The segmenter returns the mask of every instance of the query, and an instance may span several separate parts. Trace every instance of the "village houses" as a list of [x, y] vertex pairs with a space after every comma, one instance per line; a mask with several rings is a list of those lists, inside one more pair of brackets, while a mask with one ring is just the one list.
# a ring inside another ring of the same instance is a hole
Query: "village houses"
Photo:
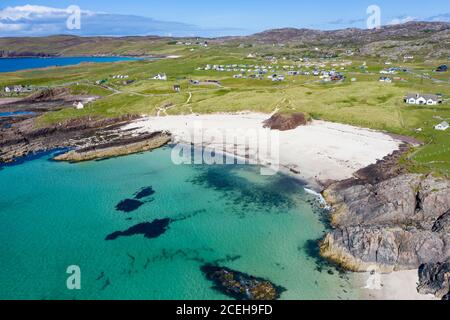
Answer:
[[442, 103], [442, 96], [438, 95], [430, 94], [421, 94], [417, 93], [415, 94], [409, 94], [404, 97], [404, 99], [405, 103], [409, 104], [420, 105], [436, 105]]
[[17, 85], [13, 86], [7, 86], [4, 88], [4, 92], [7, 93], [18, 93], [16, 94], [23, 93], [29, 93], [33, 91], [34, 90], [30, 87], [25, 87], [21, 85]]

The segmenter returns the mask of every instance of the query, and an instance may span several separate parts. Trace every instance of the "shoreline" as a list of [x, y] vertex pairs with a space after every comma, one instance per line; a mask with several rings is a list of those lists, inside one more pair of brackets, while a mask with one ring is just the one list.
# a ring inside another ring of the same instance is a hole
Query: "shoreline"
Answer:
[[[277, 170], [300, 179], [316, 192], [322, 192], [324, 188], [333, 182], [342, 181], [353, 177], [356, 172], [376, 163], [395, 151], [400, 149], [402, 142], [393, 138], [382, 132], [341, 124], [315, 120], [311, 124], [287, 131], [273, 131], [263, 128], [263, 121], [268, 119], [270, 115], [259, 113], [241, 113], [237, 114], [225, 114], [152, 117], [138, 119], [121, 128], [125, 131], [130, 131], [140, 134], [158, 131], [168, 131], [174, 136], [174, 143], [194, 144], [198, 147], [208, 147], [242, 159], [255, 160], [251, 155], [257, 154], [259, 144], [265, 146], [272, 142], [265, 135], [270, 132], [274, 132], [279, 148], [279, 156], [259, 156], [259, 165], [278, 163]], [[260, 137], [251, 137], [243, 142], [239, 141], [241, 132], [236, 129], [246, 132], [261, 133]], [[202, 131], [202, 141], [198, 142], [193, 136], [198, 129], [199, 124]], [[232, 132], [231, 142], [226, 139], [230, 140], [229, 132]], [[234, 154], [226, 151], [233, 150]]]
[[[321, 193], [326, 183], [342, 181], [356, 177], [357, 172], [374, 165], [401, 149], [402, 143], [385, 133], [372, 130], [321, 121], [315, 121], [310, 125], [302, 127], [286, 132], [280, 132], [280, 172], [301, 181], [304, 185], [305, 192], [310, 193], [317, 197], [318, 202], [327, 206], [326, 202]], [[262, 129], [263, 122], [270, 116], [266, 114], [246, 113], [244, 114], [221, 114], [198, 116], [180, 116], [137, 118], [117, 126], [118, 130], [128, 134], [142, 135], [150, 132], [165, 131], [172, 133], [175, 143], [185, 143], [195, 148], [200, 148], [205, 146], [193, 144], [187, 137], [187, 120], [195, 121], [202, 120], [207, 128], [218, 129], [224, 124], [230, 128], [242, 124], [244, 128]], [[396, 272], [385, 275], [381, 275], [383, 286], [378, 290], [361, 289], [361, 298], [386, 300], [393, 299], [429, 299], [434, 298], [418, 294], [414, 287], [419, 273], [413, 270], [408, 272]], [[355, 159], [352, 164], [346, 159], [353, 157], [356, 152], [364, 153], [365, 150], [375, 148], [381, 145], [382, 152]], [[325, 158], [333, 168], [324, 174], [320, 172], [322, 180], [313, 175], [319, 171]], [[312, 142], [315, 146], [314, 152], [306, 153], [308, 162], [294, 161], [296, 159], [304, 160], [306, 158], [296, 155], [311, 147]], [[341, 177], [336, 178], [333, 174], [333, 170], [339, 170], [344, 169], [345, 174]], [[244, 155], [227, 153], [224, 147], [223, 153], [237, 158], [250, 159]], [[218, 146], [219, 142], [206, 139], [214, 146]], [[364, 273], [354, 273], [356, 278], [364, 277]], [[332, 139], [332, 145], [331, 149], [327, 139]], [[314, 161], [317, 154], [322, 161]], [[288, 156], [283, 158], [283, 152], [288, 152]], [[307, 170], [303, 169], [303, 164], [307, 165]], [[264, 166], [264, 162], [258, 165]], [[297, 144], [288, 143], [293, 141]], [[287, 138], [287, 149], [285, 143]], [[240, 122], [236, 120], [244, 119]], [[228, 145], [223, 143], [223, 147]]]
[[[307, 154], [310, 159], [315, 160], [315, 155], [324, 156], [335, 161], [334, 168], [338, 168], [346, 158], [339, 154], [339, 148], [344, 148], [344, 154], [350, 158], [354, 157], [355, 152], [365, 152], [358, 149], [358, 145], [350, 146], [345, 139], [349, 139], [354, 143], [362, 143], [365, 148], [375, 148], [381, 145], [382, 152], [375, 156], [360, 159], [352, 165], [344, 166], [345, 175], [338, 177], [328, 172], [319, 179], [311, 173], [321, 167], [320, 161], [314, 161], [314, 165], [307, 161], [306, 166], [309, 173], [305, 174], [305, 168], [302, 161], [292, 163], [293, 157], [283, 157], [283, 137], [280, 137], [280, 173], [288, 175], [305, 183], [305, 191], [317, 197], [318, 202], [331, 209], [321, 193], [327, 183], [343, 181], [356, 178], [357, 174], [363, 171], [368, 170], [384, 162], [391, 157], [395, 157], [400, 153], [404, 152], [405, 143], [410, 144], [414, 142], [399, 136], [392, 136], [386, 133], [377, 131], [321, 121], [314, 121], [311, 125], [297, 128], [286, 133], [280, 132], [280, 135], [287, 135], [290, 141], [297, 141], [301, 145], [301, 137], [305, 135], [310, 138], [308, 131], [322, 130], [333, 135], [334, 149], [327, 153], [329, 146], [322, 138], [330, 137], [326, 134], [314, 142], [318, 148], [315, 153]], [[226, 127], [230, 122], [234, 127], [242, 123], [246, 129], [245, 123], [239, 122], [237, 118], [246, 118], [254, 122], [255, 127], [262, 127], [262, 121], [270, 116], [263, 114], [248, 113], [235, 115], [225, 114], [202, 116], [184, 116], [152, 117], [137, 120], [122, 129], [143, 133], [149, 130], [167, 130], [173, 134], [175, 142], [189, 144], [199, 148], [204, 147], [204, 144], [196, 145], [189, 139], [186, 121], [201, 121], [206, 128], [219, 129]], [[364, 288], [370, 273], [354, 273], [356, 289], [360, 291], [361, 299], [390, 300], [436, 300], [437, 298], [431, 295], [422, 295], [417, 292], [418, 270], [392, 272], [388, 274], [380, 274], [380, 287], [373, 289]], [[216, 147], [223, 142], [223, 149], [227, 149], [227, 144], [223, 141], [215, 141], [206, 137], [206, 142]], [[287, 143], [290, 155], [304, 154], [291, 144]], [[238, 153], [231, 156], [239, 157]], [[295, 172], [291, 169], [299, 170]]]
[[[378, 274], [376, 278], [369, 278], [371, 277], [370, 273], [362, 273], [357, 276], [361, 289], [361, 298], [364, 300], [398, 300], [421, 301], [438, 301], [439, 299], [430, 294], [424, 295], [417, 292], [417, 284], [419, 280], [418, 270], [405, 270], [403, 271], [396, 271], [389, 274]], [[373, 282], [368, 279], [376, 279]]]

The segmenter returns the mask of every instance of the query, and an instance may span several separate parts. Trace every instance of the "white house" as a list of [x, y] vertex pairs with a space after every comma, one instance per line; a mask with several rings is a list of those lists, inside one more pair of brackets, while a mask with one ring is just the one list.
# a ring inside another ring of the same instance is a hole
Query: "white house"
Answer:
[[21, 85], [16, 85], [18, 86], [14, 86], [13, 91], [17, 93], [18, 93], [22, 92], [23, 88], [23, 86]]
[[74, 102], [73, 106], [78, 110], [80, 110], [84, 109], [84, 106], [82, 102], [76, 102], [78, 101]]
[[424, 105], [436, 105], [442, 103], [442, 97], [438, 95], [428, 94], [407, 94], [409, 95], [405, 96], [404, 100], [407, 104]]
[[445, 122], [445, 121], [441, 123], [436, 126], [435, 125], [435, 130], [444, 131], [446, 131], [450, 127], [448, 122]]
[[5, 93], [10, 93], [13, 89], [9, 87], [5, 87], [4, 89]]
[[160, 73], [162, 74], [158, 74], [154, 77], [152, 78], [155, 80], [159, 80], [166, 81], [167, 79], [167, 75], [164, 73]]

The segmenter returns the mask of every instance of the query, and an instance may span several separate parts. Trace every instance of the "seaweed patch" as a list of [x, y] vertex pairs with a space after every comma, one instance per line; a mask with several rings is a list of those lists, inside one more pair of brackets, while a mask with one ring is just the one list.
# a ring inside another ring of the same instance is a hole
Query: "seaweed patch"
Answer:
[[[293, 208], [295, 204], [292, 198], [293, 194], [301, 189], [301, 184], [295, 182], [288, 178], [281, 176], [272, 177], [268, 179], [267, 183], [261, 184], [256, 184], [242, 177], [235, 173], [236, 167], [223, 166], [219, 167], [209, 167], [205, 169], [202, 168], [199, 174], [189, 182], [198, 185], [224, 192], [226, 200], [232, 205], [242, 207], [250, 203], [253, 211], [262, 212], [267, 212], [274, 208], [279, 212]], [[280, 186], [285, 186], [281, 190]]]

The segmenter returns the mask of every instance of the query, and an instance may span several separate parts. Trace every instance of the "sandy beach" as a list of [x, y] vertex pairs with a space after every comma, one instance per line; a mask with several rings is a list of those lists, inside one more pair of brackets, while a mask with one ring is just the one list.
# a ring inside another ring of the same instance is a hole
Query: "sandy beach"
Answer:
[[[279, 148], [279, 161], [281, 170], [295, 175], [308, 183], [311, 188], [320, 191], [323, 183], [331, 180], [338, 181], [352, 177], [353, 173], [369, 165], [374, 163], [398, 149], [401, 142], [386, 134], [368, 129], [364, 129], [342, 124], [319, 121], [313, 121], [310, 125], [299, 127], [291, 131], [276, 132]], [[132, 129], [139, 133], [144, 133], [162, 130], [170, 131], [174, 136], [176, 142], [193, 143], [193, 127], [200, 127], [205, 129], [202, 142], [219, 150], [225, 151], [236, 145], [236, 141], [229, 138], [229, 131], [239, 129], [234, 138], [238, 137], [242, 132], [255, 131], [264, 132], [263, 123], [271, 115], [254, 113], [246, 113], [244, 114], [226, 114], [155, 117], [149, 117], [141, 119], [124, 127], [124, 131]], [[252, 147], [254, 143], [249, 143], [250, 147], [243, 145], [238, 145], [236, 155], [245, 158], [245, 151], [253, 153]], [[274, 159], [270, 157], [265, 158], [260, 156], [260, 162], [273, 163]], [[265, 144], [267, 137], [264, 133], [258, 142]], [[249, 135], [249, 140], [255, 140], [255, 136]], [[228, 135], [227, 140], [222, 133], [226, 131]]]
[[409, 270], [405, 271], [400, 271], [387, 274], [380, 274], [375, 286], [370, 280], [368, 286], [368, 280], [371, 274], [367, 273], [361, 274], [362, 299], [369, 300], [439, 300], [433, 295], [422, 295], [417, 292], [417, 284], [419, 280], [418, 270]]

